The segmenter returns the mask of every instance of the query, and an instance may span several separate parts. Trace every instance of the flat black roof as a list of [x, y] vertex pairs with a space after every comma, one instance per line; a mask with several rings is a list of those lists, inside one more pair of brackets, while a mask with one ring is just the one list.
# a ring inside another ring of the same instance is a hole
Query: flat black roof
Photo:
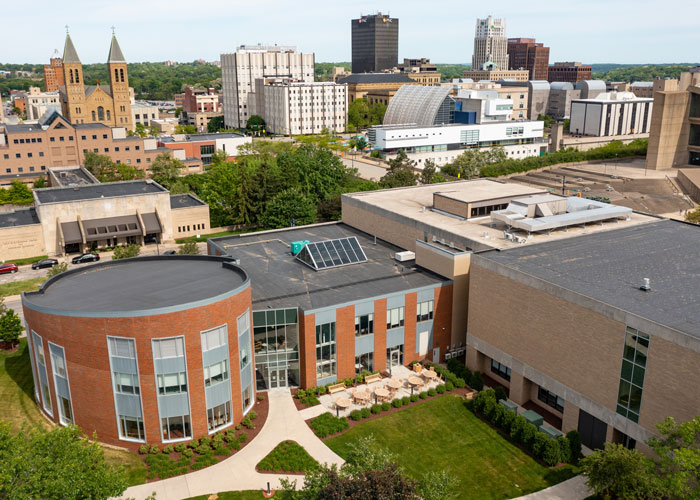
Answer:
[[207, 256], [176, 256], [153, 256], [103, 262], [93, 265], [85, 265], [61, 274], [50, 280], [38, 291], [23, 295], [23, 302], [31, 308], [42, 309], [58, 314], [72, 312], [87, 316], [94, 313], [118, 313], [138, 315], [138, 312], [166, 308], [187, 308], [197, 302], [212, 299], [237, 289], [247, 281], [246, 273], [235, 266], [230, 265], [230, 259]]
[[194, 196], [194, 195], [188, 193], [186, 194], [178, 194], [170, 196], [170, 203], [171, 209], [186, 208], [198, 206], [203, 206], [207, 204], [205, 203]]
[[[533, 245], [528, 245], [505, 250], [480, 253], [479, 256], [561, 287], [690, 335], [700, 338], [700, 233], [700, 227], [673, 220], [659, 221], [615, 230], [605, 231]], [[644, 278], [650, 278], [651, 291], [640, 290]]]
[[39, 189], [35, 192], [40, 203], [49, 203], [66, 202], [91, 199], [96, 199], [104, 197], [114, 197], [138, 195], [151, 193], [168, 192], [165, 188], [154, 182], [149, 180], [136, 180], [134, 181], [129, 181], [108, 183], [79, 186]]
[[22, 209], [5, 212], [0, 212], [0, 227], [8, 227], [21, 226], [35, 224], [39, 224], [40, 222], [35, 209], [33, 208]]
[[[315, 309], [442, 283], [448, 280], [421, 268], [416, 268], [414, 261], [401, 263], [394, 260], [395, 252], [403, 250], [378, 239], [375, 244], [372, 236], [340, 223], [298, 227], [291, 230], [272, 231], [217, 238], [209, 240], [230, 255], [240, 260], [240, 264], [251, 277], [253, 309], [296, 307], [306, 310]], [[290, 242], [306, 240], [315, 242], [356, 236], [367, 257], [367, 262], [315, 271], [291, 255]]]

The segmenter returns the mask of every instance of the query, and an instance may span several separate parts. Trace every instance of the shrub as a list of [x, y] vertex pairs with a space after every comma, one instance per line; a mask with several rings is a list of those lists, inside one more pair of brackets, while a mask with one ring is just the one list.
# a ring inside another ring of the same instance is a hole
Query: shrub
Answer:
[[181, 255], [194, 255], [199, 254], [199, 250], [196, 242], [190, 241], [191, 242], [186, 242], [180, 246], [177, 253]]
[[387, 411], [391, 408], [391, 404], [387, 402], [385, 402], [381, 404], [381, 407], [382, 411]]
[[501, 420], [501, 425], [500, 423], [501, 428], [505, 433], [510, 434], [511, 429], [516, 416], [515, 412], [512, 410], [505, 410]]
[[412, 394], [410, 397], [410, 402], [414, 402], [418, 401], [419, 397], [418, 394]]
[[354, 381], [354, 379], [352, 378], [346, 378], [343, 383], [346, 387], [350, 387], [353, 385]]
[[544, 453], [545, 446], [549, 440], [548, 436], [541, 432], [536, 432], [532, 442], [531, 448], [534, 455], [538, 458], [542, 458]]
[[565, 436], [560, 436], [556, 439], [559, 446], [559, 462], [571, 462], [571, 453], [569, 441]]
[[187, 445], [184, 443], [177, 443], [174, 448], [176, 452], [183, 452], [186, 448], [187, 450]]
[[200, 444], [195, 450], [199, 455], [203, 455], [207, 454], [211, 452], [211, 448], [209, 445], [205, 444]]
[[493, 411], [492, 410], [491, 420], [499, 429], [502, 425], [505, 414], [505, 408], [500, 404], [496, 404]]
[[194, 452], [192, 449], [188, 448], [186, 448], [186, 449], [182, 451], [182, 455], [186, 457], [187, 458], [192, 458], [193, 454], [194, 456]]
[[313, 406], [320, 404], [320, 402], [316, 395], [312, 394], [307, 394], [303, 399], [302, 397], [301, 401], [304, 405], [308, 407]]
[[156, 445], [151, 445], [149, 449], [149, 453], [152, 455], [155, 455], [160, 453], [160, 450], [158, 446]]
[[424, 400], [425, 399], [426, 399], [428, 395], [427, 391], [423, 391], [419, 393], [419, 398]]
[[311, 420], [311, 427], [317, 436], [321, 438], [340, 432], [348, 428], [349, 425], [346, 418], [344, 417], [339, 418], [334, 416], [330, 413], [325, 413]]
[[446, 390], [445, 384], [441, 384], [436, 387], [436, 392], [439, 394], [443, 394], [447, 391]]
[[457, 378], [454, 382], [454, 386], [457, 388], [464, 388], [466, 385], [464, 378]]
[[534, 441], [538, 432], [537, 428], [531, 423], [527, 423], [524, 428], [522, 432], [522, 444], [531, 450], [534, 444]]
[[212, 438], [212, 446], [215, 448], [223, 445], [224, 441], [224, 438], [223, 433], [216, 433]]
[[398, 398], [393, 400], [392, 399], [391, 405], [395, 408], [400, 408], [403, 404], [402, 399]]
[[233, 428], [238, 431], [239, 430], [241, 429], [241, 425], [240, 423], [238, 424]]
[[505, 389], [501, 386], [497, 386], [495, 389], [495, 396], [497, 401], [506, 400], [508, 399], [507, 393]]
[[481, 374], [481, 372], [477, 371], [475, 371], [471, 376], [469, 384], [471, 388], [475, 390], [480, 391], [482, 390], [484, 385], [483, 380]]
[[371, 406], [371, 413], [374, 414], [379, 414], [382, 410], [382, 405], [380, 404], [375, 404]]
[[485, 417], [490, 421], [493, 421], [494, 412], [496, 411], [496, 407], [499, 406], [495, 399], [489, 397], [485, 401], [482, 412]]
[[201, 437], [199, 441], [200, 445], [204, 445], [209, 446], [211, 445], [212, 440], [210, 437], [206, 436], [202, 437]]
[[570, 463], [576, 463], [581, 455], [582, 447], [581, 439], [579, 434], [577, 430], [571, 430], [565, 435], [569, 443], [570, 451]]
[[239, 450], [241, 446], [241, 443], [237, 440], [229, 442], [228, 446], [229, 450]]
[[526, 425], [528, 424], [527, 420], [521, 415], [517, 415], [514, 419], [510, 431], [510, 435], [514, 440], [518, 442], [522, 442], [522, 435]]
[[214, 448], [214, 453], [215, 455], [224, 456], [229, 455], [229, 453], [227, 449], [222, 445], [221, 445]]
[[241, 422], [242, 423], [240, 424], [249, 429], [253, 429], [254, 427], [254, 425], [249, 415], [246, 415]]
[[168, 455], [172, 453], [173, 453], [174, 450], [173, 445], [166, 445], [162, 450], [164, 454]]
[[318, 387], [319, 391], [319, 394], [323, 395], [324, 394], [327, 392], [327, 386], [320, 386]]
[[427, 391], [429, 397], [430, 396], [434, 396], [438, 393], [437, 392], [435, 388], [431, 388]]
[[354, 421], [358, 421], [362, 419], [362, 414], [360, 410], [354, 410], [350, 412], [349, 417], [350, 419]]
[[355, 377], [355, 383], [360, 384], [362, 384], [364, 381], [364, 377], [360, 374]]
[[401, 398], [402, 402], [402, 405], [406, 406], [406, 405], [410, 404], [411, 401], [409, 396], [404, 396], [406, 397]]
[[143, 455], [149, 453], [150, 448], [148, 445], [144, 444], [138, 447], [138, 453]]
[[361, 411], [361, 417], [364, 419], [368, 418], [371, 416], [371, 412], [369, 408], [362, 408]]
[[257, 400], [260, 401], [264, 401], [265, 399], [265, 395], [261, 394], [258, 394], [257, 396]]
[[236, 433], [234, 429], [229, 429], [225, 432], [224, 439], [227, 443], [237, 442], [237, 440]]
[[122, 259], [126, 258], [130, 258], [138, 256], [140, 252], [140, 245], [134, 244], [130, 244], [128, 245], [115, 247], [112, 258], [114, 260]]
[[547, 465], [552, 466], [557, 465], [558, 463], [563, 461], [561, 457], [561, 449], [560, 444], [558, 439], [550, 439], [548, 438], [541, 451], [541, 458]]
[[247, 441], [248, 439], [248, 435], [244, 433], [241, 433], [238, 437], [238, 441], [241, 443], [243, 443]]
[[187, 443], [187, 445], [190, 449], [194, 449], [198, 447], [199, 445], [199, 444], [198, 440], [195, 439]]
[[251, 420], [255, 420], [258, 416], [257, 412], [250, 410], [246, 416]]
[[295, 397], [298, 399], [302, 399], [306, 396], [307, 392], [303, 389], [300, 389], [296, 392]]
[[445, 390], [449, 392], [451, 392], [454, 388], [454, 384], [453, 382], [448, 380], [444, 385]]

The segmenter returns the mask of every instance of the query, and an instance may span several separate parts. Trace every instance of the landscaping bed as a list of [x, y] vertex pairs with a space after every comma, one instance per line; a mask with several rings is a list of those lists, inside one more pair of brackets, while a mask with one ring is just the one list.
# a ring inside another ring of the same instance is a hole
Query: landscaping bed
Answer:
[[266, 395], [259, 395], [253, 410], [248, 413], [242, 422], [211, 435], [185, 442], [163, 446], [143, 444], [138, 451], [147, 469], [146, 478], [148, 482], [184, 474], [188, 472], [201, 469], [214, 464], [234, 454], [244, 447], [255, 438], [262, 428], [267, 418], [269, 409], [269, 402]]
[[265, 457], [256, 465], [256, 471], [263, 473], [275, 473], [302, 474], [319, 467], [318, 462], [300, 445], [294, 441], [287, 440], [280, 443]]
[[[370, 372], [364, 371], [353, 378], [349, 378], [321, 386], [315, 387], [310, 387], [306, 389], [296, 389], [292, 390], [292, 395], [297, 411], [320, 404], [319, 397], [328, 393], [329, 387], [338, 384], [344, 384], [347, 389], [364, 384], [365, 377], [380, 373], [379, 371]], [[383, 374], [384, 378], [387, 375]]]

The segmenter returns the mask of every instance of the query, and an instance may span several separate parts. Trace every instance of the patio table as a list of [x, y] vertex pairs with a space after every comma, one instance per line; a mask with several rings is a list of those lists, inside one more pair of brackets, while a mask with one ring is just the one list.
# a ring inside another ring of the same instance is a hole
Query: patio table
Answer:
[[380, 399], [382, 400], [386, 400], [389, 396], [390, 394], [388, 390], [383, 388], [378, 388], [374, 390], [375, 396], [375, 397]]
[[353, 394], [354, 399], [362, 401], [362, 402], [369, 401], [370, 396], [369, 392], [361, 391], [363, 392], [357, 392]]
[[352, 403], [351, 399], [345, 398], [339, 398], [335, 400], [336, 408], [336, 416], [339, 416], [339, 411], [341, 408], [344, 409], [349, 408]]
[[424, 382], [418, 377], [414, 376], [410, 376], [408, 379], [408, 383], [412, 386], [417, 386], [422, 384]]
[[430, 380], [434, 379], [437, 377], [437, 373], [435, 371], [429, 370], [425, 370], [420, 374], [423, 376], [427, 379]]
[[395, 379], [391, 379], [386, 382], [386, 387], [388, 387], [395, 390], [400, 389], [402, 385], [401, 381]]

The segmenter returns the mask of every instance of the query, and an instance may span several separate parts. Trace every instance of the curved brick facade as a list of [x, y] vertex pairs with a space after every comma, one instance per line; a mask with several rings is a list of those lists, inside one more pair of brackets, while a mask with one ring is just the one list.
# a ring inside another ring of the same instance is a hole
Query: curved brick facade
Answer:
[[[237, 280], [232, 279], [233, 289], [224, 298], [213, 297], [210, 303], [189, 307], [185, 304], [176, 311], [144, 315], [114, 313], [108, 318], [106, 314], [70, 313], [40, 312], [29, 293], [23, 297], [25, 319], [31, 336], [32, 362], [39, 407], [56, 422], [66, 421], [60, 413], [58, 397], [62, 387], [60, 359], [55, 359], [56, 345], [63, 349], [72, 410], [72, 421], [89, 434], [96, 432], [100, 441], [116, 445], [135, 448], [142, 442], [154, 443], [171, 442], [209, 434], [207, 399], [216, 391], [220, 400], [230, 384], [230, 417], [219, 417], [212, 432], [239, 422], [255, 400], [254, 363], [250, 341], [250, 322], [251, 302], [250, 284], [245, 273], [237, 269]], [[128, 371], [129, 358], [116, 356], [109, 337], [133, 340], [138, 377], [138, 391], [134, 390], [134, 383], [127, 384], [126, 398], [118, 399], [121, 390], [116, 371]], [[175, 431], [169, 440], [164, 435], [161, 417], [171, 414], [186, 401], [189, 407], [191, 431], [188, 438]], [[125, 439], [126, 430], [120, 426], [118, 413], [135, 413], [136, 395], [140, 396], [143, 424], [143, 439]], [[180, 372], [180, 368], [173, 368], [179, 359], [185, 366], [186, 390], [175, 394], [161, 393], [165, 388], [158, 374], [168, 378], [167, 372]], [[225, 359], [228, 353], [228, 377], [205, 388], [205, 363], [210, 366], [212, 359]], [[184, 356], [161, 357], [155, 339], [183, 338]], [[202, 333], [225, 325], [227, 335], [219, 335], [219, 339], [227, 338], [228, 348], [224, 345], [203, 353]], [[53, 416], [47, 411], [42, 384], [40, 351], [42, 347]], [[242, 379], [247, 384], [249, 407], [244, 409]], [[246, 349], [248, 363], [241, 369], [240, 349]], [[212, 260], [212, 265], [220, 265], [227, 259], [212, 257], [198, 257]], [[247, 331], [244, 341], [240, 347], [237, 339]], [[232, 272], [222, 268], [221, 273]], [[55, 346], [50, 351], [49, 342]], [[149, 298], [143, 298], [146, 306]]]

